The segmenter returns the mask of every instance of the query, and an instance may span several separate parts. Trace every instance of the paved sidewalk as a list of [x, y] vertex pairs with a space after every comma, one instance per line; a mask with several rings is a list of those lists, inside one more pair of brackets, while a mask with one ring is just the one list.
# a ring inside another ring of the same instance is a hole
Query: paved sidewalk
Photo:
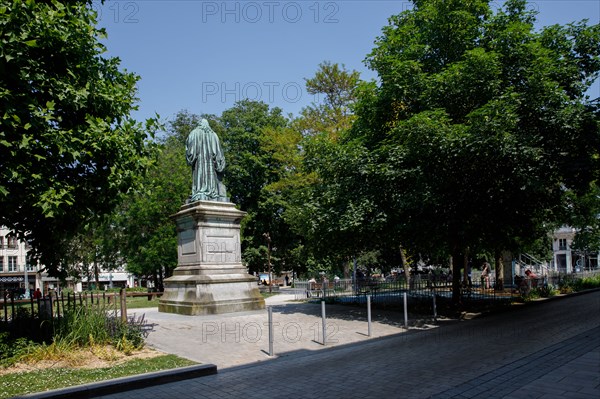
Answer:
[[[309, 352], [354, 343], [364, 342], [370, 339], [397, 334], [405, 333], [403, 314], [389, 311], [372, 310], [372, 337], [367, 336], [368, 330], [366, 306], [356, 307], [327, 305], [326, 312], [327, 326], [326, 330], [327, 342], [323, 345], [321, 305], [317, 303], [304, 303], [294, 302], [294, 295], [281, 294], [267, 298], [266, 304], [273, 307], [274, 338], [273, 343], [274, 358], [269, 356], [268, 326], [268, 310], [204, 316], [184, 316], [158, 312], [157, 308], [134, 310], [139, 317], [142, 313], [151, 327], [146, 342], [151, 347], [199, 362], [216, 364], [219, 370], [229, 367], [270, 360], [303, 351]], [[422, 329], [437, 328], [431, 320], [421, 320], [410, 319], [409, 329]]]
[[[596, 399], [600, 396], [600, 290], [587, 294], [554, 300], [468, 321], [443, 321], [436, 328], [422, 321], [416, 321], [406, 333], [401, 326], [403, 318], [400, 313], [373, 311], [373, 332], [377, 339], [367, 339], [363, 309], [348, 307], [327, 307], [328, 321], [338, 326], [331, 337], [339, 341], [320, 346], [319, 336], [313, 336], [313, 322], [320, 323], [320, 305], [281, 304], [286, 298], [282, 296], [269, 298], [274, 310], [274, 320], [281, 323], [275, 347], [278, 356], [270, 359], [265, 352], [268, 347], [262, 325], [266, 320], [266, 311], [206, 317], [185, 317], [144, 311], [154, 327], [148, 338], [152, 345], [169, 352], [204, 361], [208, 358], [220, 365], [217, 374], [101, 396], [106, 399], [172, 398], [177, 397], [206, 398], [369, 398], [392, 397], [421, 398], [573, 398]], [[286, 324], [294, 325], [284, 334]]]
[[[106, 396], [110, 399], [191, 397], [198, 398], [287, 398], [291, 397], [310, 398], [330, 397], [337, 398], [377, 398], [381, 397], [436, 398], [580, 398], [597, 399], [600, 395], [600, 291], [587, 294], [556, 300], [470, 321], [445, 323], [438, 328], [391, 335], [368, 341], [360, 339], [353, 343], [314, 350], [297, 350], [275, 359], [238, 367], [220, 368], [216, 375]], [[279, 315], [288, 314], [303, 318], [304, 310], [282, 306]], [[224, 346], [216, 345], [214, 351], [226, 357], [234, 356], [221, 351], [224, 347], [232, 351], [247, 351], [235, 345]], [[356, 328], [351, 333], [344, 323], [339, 339], [359, 335]], [[392, 327], [401, 330], [396, 321], [381, 315], [387, 321], [377, 328]], [[351, 321], [352, 315], [344, 319], [343, 312], [335, 322]], [[198, 335], [192, 328], [188, 333]], [[253, 354], [248, 361], [256, 359]]]
[[438, 399], [460, 397], [519, 398], [581, 398], [600, 397], [600, 327], [590, 330], [525, 357], [458, 385], [449, 390], [432, 397]]

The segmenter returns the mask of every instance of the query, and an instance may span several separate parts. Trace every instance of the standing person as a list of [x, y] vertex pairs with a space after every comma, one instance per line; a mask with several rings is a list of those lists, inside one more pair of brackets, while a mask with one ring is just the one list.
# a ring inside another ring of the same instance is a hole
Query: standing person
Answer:
[[42, 298], [42, 294], [39, 287], [34, 291], [33, 296], [33, 298], [36, 300], [38, 300]]
[[490, 270], [490, 266], [488, 262], [484, 262], [481, 277], [482, 282], [482, 286], [485, 285], [485, 288], [488, 289], [490, 288], [490, 280], [489, 276]]

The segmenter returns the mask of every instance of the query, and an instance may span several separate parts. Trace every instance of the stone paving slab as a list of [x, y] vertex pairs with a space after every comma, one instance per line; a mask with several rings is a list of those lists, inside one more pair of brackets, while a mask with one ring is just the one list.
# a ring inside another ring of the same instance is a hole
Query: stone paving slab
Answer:
[[[220, 369], [268, 360], [300, 351], [314, 351], [346, 344], [362, 342], [372, 339], [405, 332], [403, 314], [391, 311], [373, 310], [371, 317], [372, 321], [371, 337], [367, 336], [368, 330], [366, 306], [358, 307], [335, 305], [326, 305], [326, 342], [323, 346], [322, 316], [320, 303], [302, 303], [294, 302], [294, 295], [281, 294], [267, 298], [266, 304], [273, 308], [273, 347], [274, 357], [269, 357], [269, 346], [268, 311], [264, 310], [216, 315], [196, 316], [186, 316], [160, 312], [155, 308], [134, 310], [137, 317], [143, 314], [149, 326], [148, 336], [146, 342], [148, 346], [195, 361], [215, 364]], [[409, 329], [425, 330], [438, 327], [431, 320], [412, 320], [409, 325]]]

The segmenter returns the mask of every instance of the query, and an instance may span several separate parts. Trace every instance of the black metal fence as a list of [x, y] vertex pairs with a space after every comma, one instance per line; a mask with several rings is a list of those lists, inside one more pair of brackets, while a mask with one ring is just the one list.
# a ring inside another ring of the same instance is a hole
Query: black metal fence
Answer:
[[[376, 304], [393, 305], [403, 302], [405, 294], [412, 302], [421, 300], [425, 302], [431, 302], [433, 296], [443, 301], [452, 299], [452, 285], [451, 276], [440, 274], [429, 273], [412, 275], [408, 283], [403, 276], [396, 276], [385, 279], [376, 278], [340, 279], [320, 281], [312, 280], [294, 282], [296, 300], [308, 299], [323, 300], [340, 303], [365, 303], [367, 294], [371, 296], [371, 301]], [[460, 302], [464, 304], [473, 303], [508, 304], [517, 299], [522, 299], [528, 295], [535, 289], [540, 295], [550, 294], [550, 290], [562, 290], [570, 284], [575, 291], [583, 287], [578, 285], [582, 278], [594, 276], [600, 274], [600, 269], [591, 272], [566, 274], [557, 272], [541, 276], [515, 276], [512, 281], [504, 281], [502, 289], [497, 287], [494, 274], [483, 277], [479, 271], [472, 273], [470, 280], [460, 284]]]
[[[317, 298], [329, 300], [334, 302], [353, 303], [361, 303], [365, 301], [366, 295], [370, 295], [374, 303], [382, 303], [387, 304], [402, 301], [405, 293], [410, 297], [417, 298], [430, 298], [434, 296], [452, 298], [452, 282], [447, 279], [442, 279], [437, 276], [423, 275], [415, 275], [407, 282], [404, 278], [376, 279], [365, 278], [359, 279], [355, 282], [351, 279], [341, 279], [333, 281], [320, 282], [312, 281], [295, 281], [297, 299]], [[461, 300], [510, 300], [515, 294], [512, 289], [499, 291], [494, 289], [495, 281], [491, 278], [487, 280], [478, 280], [461, 284]]]
[[148, 296], [149, 300], [153, 296], [162, 293], [127, 293], [123, 288], [120, 292], [90, 293], [89, 292], [60, 294], [55, 292], [49, 295], [38, 298], [20, 299], [19, 293], [9, 290], [0, 292], [0, 332], [8, 332], [14, 337], [25, 337], [37, 341], [50, 341], [53, 335], [54, 328], [67, 311], [74, 310], [78, 307], [97, 307], [115, 318], [120, 317], [123, 322], [127, 322], [127, 296]]

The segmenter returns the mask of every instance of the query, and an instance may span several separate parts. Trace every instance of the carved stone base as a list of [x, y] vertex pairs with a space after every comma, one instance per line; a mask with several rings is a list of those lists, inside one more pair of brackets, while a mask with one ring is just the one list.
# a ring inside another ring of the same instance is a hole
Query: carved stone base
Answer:
[[214, 314], [262, 309], [266, 306], [259, 291], [256, 278], [248, 274], [241, 262], [240, 230], [240, 222], [245, 213], [236, 209], [232, 203], [205, 201], [199, 201], [183, 206], [177, 214], [173, 216], [177, 225], [178, 237], [178, 267], [174, 270], [173, 275], [164, 281], [164, 294], [159, 302], [159, 311], [188, 315]]

